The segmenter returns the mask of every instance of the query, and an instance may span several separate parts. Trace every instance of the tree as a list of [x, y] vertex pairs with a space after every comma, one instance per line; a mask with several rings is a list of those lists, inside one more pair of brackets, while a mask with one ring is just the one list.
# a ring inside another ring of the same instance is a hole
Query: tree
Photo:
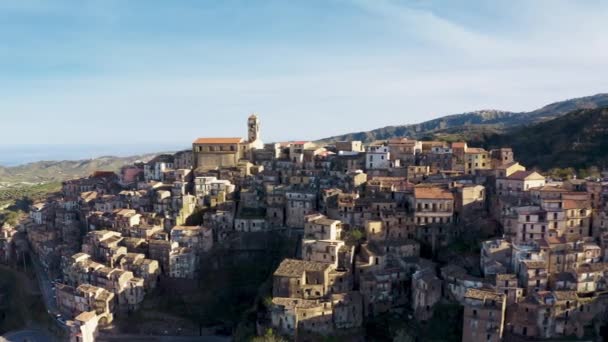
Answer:
[[349, 231], [344, 239], [348, 246], [349, 245], [355, 245], [359, 243], [365, 236], [364, 232], [362, 230], [358, 229], [353, 229]]
[[0, 226], [5, 223], [10, 224], [8, 225], [14, 226], [19, 223], [20, 216], [24, 213], [21, 212], [13, 211], [7, 211], [3, 213], [0, 213]]
[[275, 335], [274, 331], [271, 329], [267, 329], [266, 332], [264, 336], [262, 336], [256, 337], [252, 339], [252, 342], [288, 342], [280, 336], [279, 335]]
[[399, 330], [393, 340], [393, 342], [414, 342], [415, 340], [415, 338], [410, 335], [406, 330], [402, 329], [400, 330]]

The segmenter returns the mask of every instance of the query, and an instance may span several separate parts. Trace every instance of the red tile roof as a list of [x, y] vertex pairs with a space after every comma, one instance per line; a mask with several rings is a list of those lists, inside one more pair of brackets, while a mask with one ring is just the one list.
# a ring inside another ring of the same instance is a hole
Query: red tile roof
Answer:
[[467, 148], [466, 154], [473, 154], [484, 153], [488, 152], [484, 149], [482, 148]]
[[588, 208], [591, 209], [590, 207], [590, 203], [586, 200], [580, 200], [566, 199], [564, 200], [563, 201], [563, 208], [566, 209], [584, 209]]
[[195, 143], [193, 144], [236, 144], [240, 143], [244, 141], [243, 138], [199, 138], [193, 142]]
[[436, 199], [453, 200], [453, 194], [445, 189], [434, 187], [416, 187], [414, 190], [414, 194], [416, 199]]

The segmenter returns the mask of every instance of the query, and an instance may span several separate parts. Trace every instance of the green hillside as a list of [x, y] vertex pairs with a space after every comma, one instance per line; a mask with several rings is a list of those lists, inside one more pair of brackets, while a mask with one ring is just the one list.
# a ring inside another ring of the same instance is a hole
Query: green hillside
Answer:
[[86, 160], [68, 161], [41, 161], [13, 167], [4, 167], [0, 166], [0, 189], [3, 183], [18, 183], [22, 182], [29, 183], [54, 182], [61, 181], [68, 179], [79, 178], [87, 176], [98, 170], [111, 171], [119, 171], [122, 166], [132, 164], [137, 161], [148, 161], [158, 154], [148, 154], [128, 157], [117, 157], [109, 156]]
[[595, 166], [601, 168], [608, 168], [608, 106], [607, 108], [578, 110], [552, 120], [521, 128], [515, 129], [507, 133], [483, 135], [477, 140], [471, 139], [471, 145], [477, 144], [490, 148], [504, 146], [510, 146], [514, 149], [517, 159], [525, 165], [532, 167], [538, 167], [545, 170], [556, 167], [572, 167], [576, 169], [581, 169]]
[[346, 140], [360, 140], [364, 142], [370, 142], [398, 137], [422, 138], [438, 134], [459, 134], [468, 131], [488, 131], [494, 133], [503, 132], [518, 126], [534, 124], [558, 117], [579, 109], [594, 109], [608, 106], [608, 94], [598, 94], [596, 95], [556, 102], [530, 112], [514, 112], [495, 110], [483, 110], [446, 116], [417, 124], [390, 126], [369, 131], [346, 134], [323, 139], [318, 141], [320, 144]]

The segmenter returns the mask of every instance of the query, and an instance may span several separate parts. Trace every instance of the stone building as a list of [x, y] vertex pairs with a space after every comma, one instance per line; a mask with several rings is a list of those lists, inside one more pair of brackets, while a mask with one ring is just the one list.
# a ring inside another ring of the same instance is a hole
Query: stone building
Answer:
[[414, 317], [420, 321], [426, 321], [433, 317], [433, 308], [435, 304], [439, 302], [442, 296], [442, 283], [435, 273], [434, 269], [423, 269], [413, 274], [412, 279], [412, 308], [414, 312]]
[[275, 272], [273, 278], [273, 297], [301, 298], [302, 299], [320, 299], [328, 293], [329, 286], [329, 273], [332, 269], [331, 264], [317, 262], [292, 259], [284, 259]]
[[304, 228], [306, 221], [306, 217], [317, 210], [318, 206], [317, 193], [310, 191], [288, 191], [285, 193], [286, 201], [286, 225], [291, 228]]
[[415, 223], [419, 225], [426, 225], [435, 223], [444, 224], [451, 223], [452, 221], [454, 210], [454, 196], [450, 191], [437, 187], [422, 186], [414, 188], [414, 199]]
[[337, 240], [341, 238], [342, 230], [343, 225], [341, 221], [329, 219], [325, 215], [320, 215], [317, 217], [309, 220], [305, 223], [304, 228], [304, 236], [306, 239], [323, 240]]
[[463, 333], [462, 342], [488, 342], [497, 342], [502, 341], [505, 323], [506, 302], [504, 295], [489, 291], [484, 290], [470, 289], [466, 294], [464, 300], [464, 307]]
[[62, 314], [68, 317], [74, 317], [79, 315], [80, 313], [94, 311], [98, 317], [99, 325], [104, 326], [112, 323], [114, 316], [113, 316], [115, 300], [114, 294], [105, 289], [87, 284], [82, 284], [76, 288], [62, 284], [57, 284], [55, 292], [58, 307]]

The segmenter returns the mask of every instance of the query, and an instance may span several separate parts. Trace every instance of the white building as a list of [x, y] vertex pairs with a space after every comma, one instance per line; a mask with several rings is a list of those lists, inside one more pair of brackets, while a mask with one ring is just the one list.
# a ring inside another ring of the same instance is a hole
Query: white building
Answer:
[[390, 158], [390, 150], [388, 146], [381, 145], [379, 146], [368, 146], [366, 150], [366, 168], [369, 170], [385, 170], [394, 167], [398, 167], [400, 164], [399, 160], [391, 161]]
[[233, 193], [235, 190], [235, 185], [228, 180], [219, 180], [215, 177], [195, 177], [195, 193], [197, 198], [202, 198], [209, 195], [214, 196], [223, 191], [226, 195]]
[[496, 180], [496, 188], [499, 195], [511, 195], [516, 196], [520, 195], [524, 192], [530, 191], [530, 189], [544, 186], [546, 183], [545, 177], [538, 173], [533, 171], [518, 171], [504, 178], [500, 178]]

